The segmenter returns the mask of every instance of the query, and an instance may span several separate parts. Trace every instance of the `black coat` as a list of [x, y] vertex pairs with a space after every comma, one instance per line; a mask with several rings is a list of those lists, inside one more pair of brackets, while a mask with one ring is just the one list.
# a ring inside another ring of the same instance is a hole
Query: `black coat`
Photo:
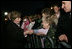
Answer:
[[62, 13], [58, 21], [57, 31], [56, 32], [56, 37], [58, 41], [58, 37], [63, 34], [65, 34], [68, 38], [68, 43], [71, 44], [71, 35], [72, 37], [71, 30], [71, 19], [69, 13]]
[[23, 33], [24, 31], [14, 23], [11, 21], [9, 21], [6, 25], [5, 29], [6, 28], [5, 30], [4, 28], [4, 32], [2, 34], [2, 48], [23, 48], [25, 44], [26, 41], [25, 40]]

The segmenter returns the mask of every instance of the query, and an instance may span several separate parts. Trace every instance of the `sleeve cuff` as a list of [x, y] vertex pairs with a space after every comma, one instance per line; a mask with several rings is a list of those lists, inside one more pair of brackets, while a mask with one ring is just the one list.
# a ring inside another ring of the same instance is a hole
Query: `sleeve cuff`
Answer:
[[34, 30], [34, 33], [39, 33], [38, 30]]

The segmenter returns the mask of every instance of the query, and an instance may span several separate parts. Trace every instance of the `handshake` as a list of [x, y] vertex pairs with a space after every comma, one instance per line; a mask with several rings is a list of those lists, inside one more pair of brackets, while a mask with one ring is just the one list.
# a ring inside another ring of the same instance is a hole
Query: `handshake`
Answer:
[[34, 31], [32, 30], [28, 30], [24, 32], [24, 35], [31, 34], [33, 34]]

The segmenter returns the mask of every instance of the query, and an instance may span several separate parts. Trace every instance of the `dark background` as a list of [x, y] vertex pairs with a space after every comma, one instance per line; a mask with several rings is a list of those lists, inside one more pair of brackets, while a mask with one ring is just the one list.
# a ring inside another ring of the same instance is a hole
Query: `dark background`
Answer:
[[1, 8], [2, 14], [4, 11], [8, 11], [9, 12], [14, 10], [18, 11], [22, 13], [22, 15], [30, 15], [38, 13], [41, 13], [42, 9], [47, 8], [49, 8], [55, 4], [57, 4], [61, 6], [61, 1], [55, 1], [43, 0], [23, 0], [25, 1], [20, 0], [22, 1], [18, 0], [19, 1], [14, 0], [11, 0], [7, 1], [2, 1], [1, 4], [2, 5]]

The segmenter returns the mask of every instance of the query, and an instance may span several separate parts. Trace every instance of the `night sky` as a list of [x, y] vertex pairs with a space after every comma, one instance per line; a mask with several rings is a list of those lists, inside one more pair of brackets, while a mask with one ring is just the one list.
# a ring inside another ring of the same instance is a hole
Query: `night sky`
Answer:
[[53, 4], [60, 4], [62, 2], [60, 1], [51, 1], [39, 0], [40, 1], [36, 0], [26, 0], [28, 1], [24, 0], [26, 1], [10, 1], [6, 2], [8, 1], [3, 1], [4, 4], [1, 6], [1, 10], [4, 11], [11, 11], [15, 10], [20, 12], [25, 15], [33, 14], [37, 13], [41, 13], [42, 9], [46, 8], [50, 8]]

